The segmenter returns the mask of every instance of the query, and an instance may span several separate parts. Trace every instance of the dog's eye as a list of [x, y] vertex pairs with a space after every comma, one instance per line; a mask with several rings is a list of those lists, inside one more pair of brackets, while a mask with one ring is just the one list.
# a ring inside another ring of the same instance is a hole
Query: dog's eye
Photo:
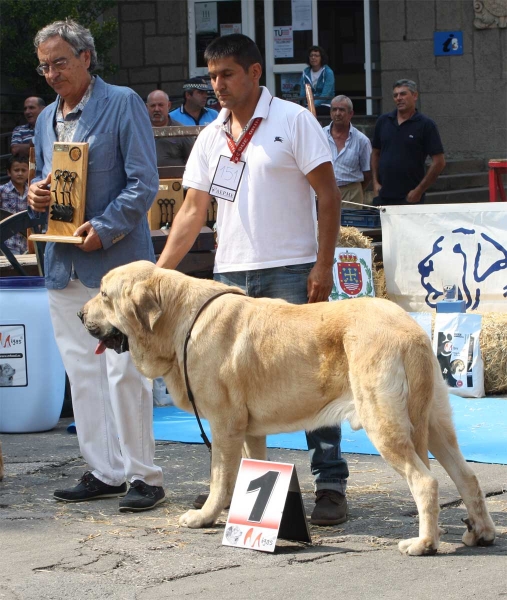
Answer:
[[101, 296], [105, 298], [107, 298], [107, 293], [105, 291], [101, 291]]

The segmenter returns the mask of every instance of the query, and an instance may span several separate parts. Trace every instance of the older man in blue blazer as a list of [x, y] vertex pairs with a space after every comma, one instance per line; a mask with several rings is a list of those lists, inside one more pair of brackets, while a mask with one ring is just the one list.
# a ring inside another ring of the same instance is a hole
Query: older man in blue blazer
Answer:
[[97, 294], [102, 276], [114, 267], [136, 260], [155, 258], [146, 216], [158, 190], [158, 178], [153, 134], [143, 101], [132, 89], [108, 85], [100, 77], [91, 75], [97, 61], [93, 38], [89, 31], [74, 21], [69, 19], [50, 24], [37, 33], [35, 45], [39, 61], [38, 71], [58, 94], [56, 101], [46, 108], [38, 118], [35, 131], [36, 173], [28, 195], [30, 210], [46, 214], [50, 201], [50, 188], [54, 142], [87, 142], [89, 146], [85, 223], [75, 231], [75, 236], [84, 236], [84, 244], [48, 243], [45, 254], [45, 274], [54, 331], [71, 385], [74, 414], [81, 452], [90, 468], [75, 487], [54, 491], [54, 498], [60, 501], [77, 502], [108, 497], [121, 497], [119, 511], [149, 510], [164, 500], [162, 470], [154, 464], [154, 441], [152, 429], [152, 393], [150, 384], [134, 367], [129, 353], [117, 354], [112, 350], [95, 355], [93, 338], [86, 334], [76, 314], [86, 301]]

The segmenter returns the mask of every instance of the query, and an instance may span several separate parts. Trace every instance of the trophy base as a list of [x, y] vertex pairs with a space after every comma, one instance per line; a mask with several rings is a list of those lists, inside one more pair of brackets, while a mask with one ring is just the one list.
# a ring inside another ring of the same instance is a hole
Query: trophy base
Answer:
[[80, 245], [84, 243], [85, 237], [80, 236], [74, 237], [76, 236], [53, 235], [51, 234], [32, 234], [27, 238], [31, 241], [38, 242], [45, 242], [66, 243], [71, 244]]

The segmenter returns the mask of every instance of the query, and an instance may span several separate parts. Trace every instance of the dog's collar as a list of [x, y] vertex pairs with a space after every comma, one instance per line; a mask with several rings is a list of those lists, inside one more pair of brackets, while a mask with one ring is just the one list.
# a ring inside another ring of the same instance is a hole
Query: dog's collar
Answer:
[[184, 369], [184, 373], [187, 395], [189, 400], [192, 405], [196, 419], [200, 429], [202, 438], [211, 453], [211, 444], [203, 428], [198, 412], [193, 394], [190, 386], [187, 367], [187, 349], [193, 328], [197, 320], [206, 307], [219, 297], [229, 293], [233, 294], [246, 295], [241, 291], [232, 289], [222, 291], [207, 299], [197, 312], [191, 324], [185, 339], [183, 357]]

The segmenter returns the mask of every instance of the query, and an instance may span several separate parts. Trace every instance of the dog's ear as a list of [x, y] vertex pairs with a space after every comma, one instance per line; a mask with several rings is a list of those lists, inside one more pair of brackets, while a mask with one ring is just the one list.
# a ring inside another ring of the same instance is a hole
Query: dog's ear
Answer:
[[130, 297], [133, 306], [135, 318], [139, 321], [144, 328], [152, 332], [155, 325], [162, 314], [162, 309], [159, 303], [155, 290], [146, 284], [146, 282], [140, 282], [134, 284], [131, 290]]

